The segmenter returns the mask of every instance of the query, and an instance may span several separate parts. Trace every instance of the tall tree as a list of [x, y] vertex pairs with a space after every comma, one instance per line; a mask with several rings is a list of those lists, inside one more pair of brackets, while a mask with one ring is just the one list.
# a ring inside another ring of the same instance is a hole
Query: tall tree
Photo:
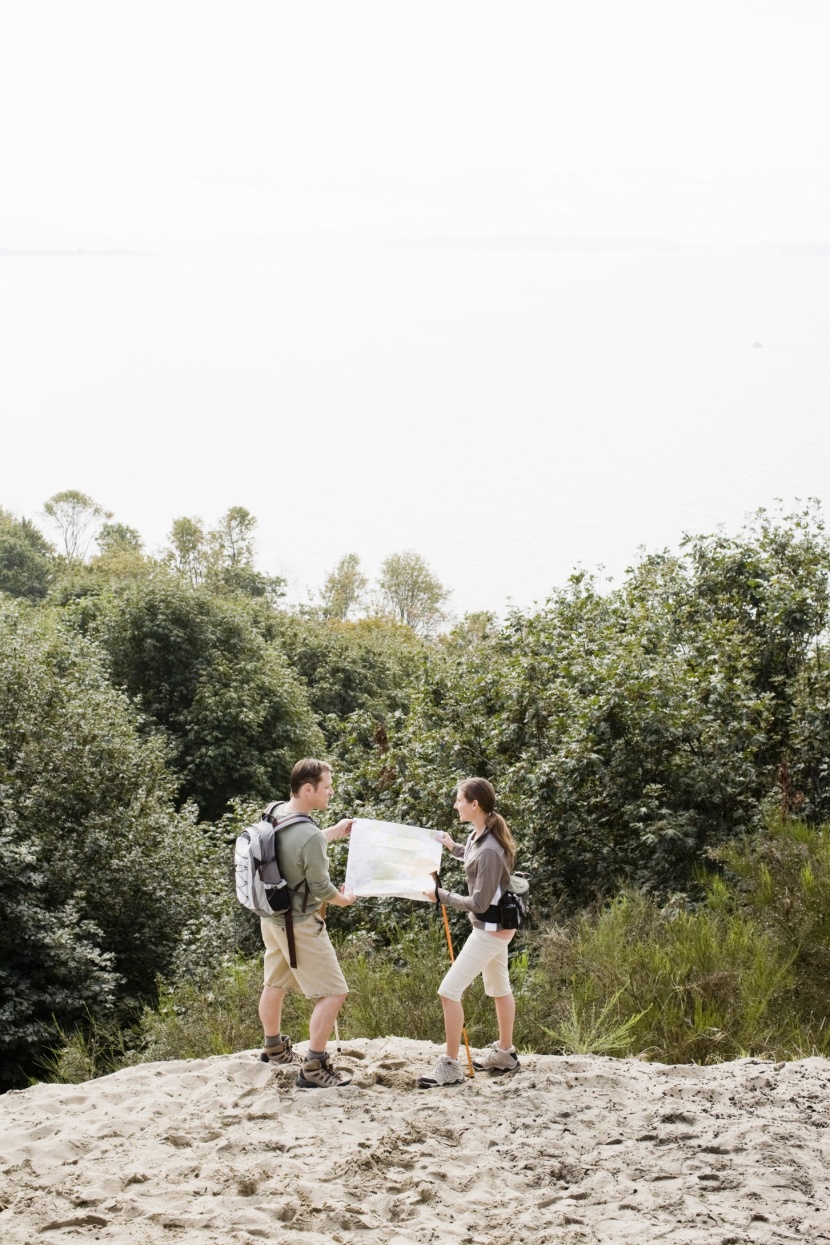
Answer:
[[409, 626], [418, 634], [429, 635], [446, 616], [442, 606], [451, 594], [443, 586], [422, 557], [413, 551], [390, 555], [382, 564], [378, 587], [381, 606], [397, 620]]
[[258, 520], [243, 506], [233, 506], [222, 517], [216, 527], [210, 534], [216, 559], [222, 567], [233, 569], [245, 566], [249, 567], [253, 565], [254, 555], [253, 535]]
[[208, 563], [208, 545], [202, 519], [183, 516], [174, 520], [168, 538], [170, 542], [166, 557], [168, 564], [187, 582], [192, 586], [196, 586], [206, 578]]
[[44, 511], [58, 529], [63, 543], [65, 556], [70, 561], [82, 561], [102, 520], [109, 519], [112, 515], [86, 494], [77, 490], [65, 490], [54, 495], [44, 503]]
[[202, 520], [196, 517], [181, 517], [174, 520], [169, 536], [169, 545], [164, 561], [191, 586], [206, 584], [216, 591], [239, 592], [249, 596], [277, 598], [283, 594], [285, 580], [280, 577], [265, 575], [255, 569], [253, 535], [258, 521], [245, 507], [233, 506], [223, 515], [214, 529], [206, 529]]
[[346, 620], [351, 612], [357, 609], [361, 603], [368, 581], [361, 569], [359, 556], [355, 553], [349, 553], [342, 557], [327, 578], [321, 593], [321, 605], [323, 616], [329, 619]]

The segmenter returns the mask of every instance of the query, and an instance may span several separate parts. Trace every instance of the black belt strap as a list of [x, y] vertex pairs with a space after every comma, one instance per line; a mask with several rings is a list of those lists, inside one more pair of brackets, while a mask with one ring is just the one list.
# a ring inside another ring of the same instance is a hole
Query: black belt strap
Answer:
[[296, 969], [297, 965], [296, 956], [296, 950], [294, 934], [293, 916], [290, 908], [286, 913], [285, 924], [289, 954], [289, 964], [292, 969]]

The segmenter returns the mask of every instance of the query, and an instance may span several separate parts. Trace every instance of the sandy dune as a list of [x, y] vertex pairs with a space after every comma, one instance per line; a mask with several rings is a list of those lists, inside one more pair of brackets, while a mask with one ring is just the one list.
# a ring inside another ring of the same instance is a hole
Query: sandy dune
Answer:
[[830, 1240], [830, 1062], [814, 1059], [781, 1066], [749, 1060], [707, 1068], [593, 1058], [524, 1057], [520, 1073], [502, 1080], [481, 1075], [452, 1090], [417, 1091], [413, 1076], [430, 1068], [438, 1049], [426, 1043], [389, 1039], [348, 1043], [339, 1062], [354, 1068], [355, 1084], [338, 1091], [297, 1091], [290, 1070], [272, 1070], [247, 1053], [198, 1061], [143, 1065], [79, 1086], [41, 1085], [0, 1098], [0, 1241], [5, 1245], [78, 1239], [136, 1243], [276, 1241], [308, 1245], [348, 1242], [417, 1245], [442, 1241], [494, 1245], [599, 1242], [735, 1243]]

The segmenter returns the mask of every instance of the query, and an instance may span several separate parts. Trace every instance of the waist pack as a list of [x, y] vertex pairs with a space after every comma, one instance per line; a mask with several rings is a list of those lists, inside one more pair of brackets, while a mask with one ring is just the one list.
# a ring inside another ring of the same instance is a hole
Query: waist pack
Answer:
[[486, 923], [496, 923], [509, 930], [519, 929], [526, 925], [529, 917], [529, 879], [525, 873], [510, 874], [507, 888], [498, 901], [484, 912], [475, 914], [478, 919]]
[[505, 929], [518, 929], [526, 925], [529, 917], [529, 879], [525, 873], [510, 874], [508, 888], [499, 901], [499, 905], [501, 909], [501, 923]]
[[292, 815], [277, 823], [274, 812], [279, 802], [274, 802], [265, 809], [260, 823], [247, 827], [236, 839], [234, 855], [236, 894], [240, 903], [260, 917], [268, 917], [285, 914], [291, 968], [297, 967], [293, 931], [292, 904], [294, 892], [281, 874], [276, 851], [276, 839], [280, 831], [299, 822], [312, 822], [311, 818], [303, 814]]

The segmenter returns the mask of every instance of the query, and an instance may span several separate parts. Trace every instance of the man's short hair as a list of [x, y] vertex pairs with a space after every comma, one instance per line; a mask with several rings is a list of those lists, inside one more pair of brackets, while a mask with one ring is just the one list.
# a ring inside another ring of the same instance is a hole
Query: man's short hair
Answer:
[[302, 787], [307, 783], [311, 783], [316, 790], [325, 772], [331, 772], [331, 767], [328, 763], [312, 758], [303, 758], [294, 765], [290, 778], [290, 788], [292, 796], [297, 795]]

